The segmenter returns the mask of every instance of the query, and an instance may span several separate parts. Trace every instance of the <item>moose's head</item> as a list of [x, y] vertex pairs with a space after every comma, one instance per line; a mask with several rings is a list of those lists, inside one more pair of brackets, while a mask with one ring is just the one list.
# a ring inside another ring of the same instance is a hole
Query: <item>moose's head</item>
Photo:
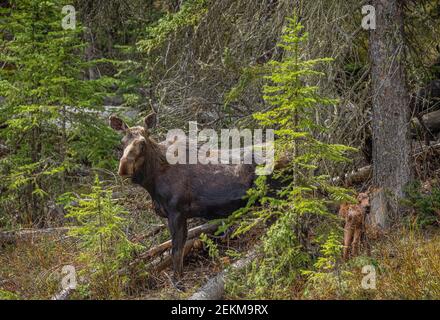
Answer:
[[367, 209], [370, 207], [369, 196], [367, 193], [359, 193], [359, 194], [357, 198], [359, 204], [362, 208]]
[[120, 160], [118, 174], [123, 177], [132, 177], [141, 169], [143, 164], [146, 160], [147, 149], [151, 144], [149, 137], [149, 129], [154, 128], [157, 122], [157, 117], [155, 113], [152, 113], [145, 117], [142, 126], [135, 126], [130, 128], [123, 120], [114, 115], [110, 116], [109, 121], [110, 127], [116, 131], [125, 134], [122, 140], [123, 148], [123, 154]]

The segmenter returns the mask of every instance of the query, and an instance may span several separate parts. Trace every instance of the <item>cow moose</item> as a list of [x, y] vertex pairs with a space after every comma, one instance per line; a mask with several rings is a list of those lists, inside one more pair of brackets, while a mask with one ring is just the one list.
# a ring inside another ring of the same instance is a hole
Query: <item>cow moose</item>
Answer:
[[251, 164], [169, 164], [166, 159], [166, 144], [156, 142], [150, 135], [150, 129], [156, 125], [156, 114], [152, 113], [145, 118], [142, 126], [128, 127], [123, 120], [113, 115], [109, 119], [110, 127], [117, 131], [124, 134], [122, 141], [124, 151], [119, 163], [118, 174], [123, 177], [131, 178], [132, 182], [141, 186], [147, 190], [151, 197], [156, 214], [168, 219], [168, 225], [172, 240], [172, 255], [174, 274], [174, 281], [178, 281], [183, 271], [183, 251], [187, 236], [187, 219], [197, 217], [213, 219], [226, 217], [247, 203], [243, 198], [248, 190], [252, 187], [255, 177], [255, 165]]

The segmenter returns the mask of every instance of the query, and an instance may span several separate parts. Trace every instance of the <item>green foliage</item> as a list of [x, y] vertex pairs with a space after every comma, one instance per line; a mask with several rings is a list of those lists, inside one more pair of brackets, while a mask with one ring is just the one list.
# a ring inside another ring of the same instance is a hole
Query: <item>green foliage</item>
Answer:
[[207, 247], [209, 256], [214, 260], [218, 260], [220, 256], [219, 250], [217, 246], [212, 239], [210, 239], [205, 233], [201, 234], [200, 239], [205, 246]]
[[440, 186], [432, 186], [431, 190], [423, 190], [422, 186], [419, 180], [407, 186], [406, 191], [406, 197], [402, 201], [403, 204], [409, 208], [413, 209], [416, 215], [416, 221], [417, 225], [423, 228], [429, 225], [437, 224], [439, 223], [440, 205]]
[[87, 280], [87, 284], [83, 285], [82, 292], [87, 292], [91, 298], [110, 298], [114, 299], [121, 298], [124, 286], [128, 280], [118, 272], [123, 265], [131, 256], [134, 250], [140, 247], [132, 243], [127, 237], [125, 230], [127, 225], [126, 220], [122, 216], [127, 214], [123, 207], [119, 206], [112, 199], [112, 194], [111, 190], [104, 190], [97, 176], [91, 194], [83, 195], [77, 206], [68, 206], [68, 218], [73, 218], [79, 225], [72, 228], [69, 234], [80, 239], [81, 243], [81, 253], [79, 257], [79, 262], [83, 263], [86, 267], [81, 271], [81, 275]]
[[341, 242], [341, 234], [336, 232], [331, 232], [328, 236], [327, 240], [322, 244], [320, 251], [321, 255], [318, 257], [313, 266], [314, 270], [305, 270], [301, 273], [307, 277], [307, 282], [304, 291], [304, 297], [313, 298], [312, 294], [316, 288], [321, 288], [325, 287], [327, 290], [331, 290], [335, 292], [339, 291], [339, 295], [342, 295], [342, 291], [344, 286], [342, 279], [341, 272], [345, 275], [341, 268], [340, 259], [343, 246]]
[[[352, 199], [346, 189], [331, 185], [329, 176], [322, 173], [322, 168], [332, 163], [349, 161], [345, 154], [356, 149], [341, 145], [324, 143], [319, 139], [326, 129], [315, 122], [315, 115], [321, 108], [337, 103], [337, 100], [326, 98], [319, 95], [317, 87], [310, 84], [323, 74], [316, 69], [319, 64], [329, 62], [330, 59], [303, 60], [303, 46], [308, 36], [296, 19], [289, 19], [289, 23], [285, 28], [280, 46], [286, 51], [285, 58], [280, 62], [272, 60], [269, 64], [269, 71], [265, 78], [268, 82], [264, 87], [264, 99], [271, 107], [268, 111], [255, 114], [255, 119], [263, 126], [274, 128], [278, 138], [275, 143], [276, 160], [288, 154], [293, 156], [287, 167], [275, 173], [274, 177], [282, 182], [283, 186], [275, 195], [271, 194], [266, 177], [260, 177], [256, 183], [256, 187], [248, 192], [249, 205], [236, 212], [231, 219], [241, 219], [236, 234], [242, 233], [262, 222], [276, 220], [262, 239], [261, 257], [247, 276], [248, 286], [254, 288], [251, 296], [267, 298], [267, 292], [283, 298], [301, 275], [300, 270], [307, 268], [312, 260], [311, 251], [314, 245], [322, 238], [328, 238], [322, 249], [323, 257], [316, 262], [315, 268], [324, 268], [335, 263], [335, 252], [340, 249], [333, 232], [339, 229], [338, 220], [328, 209], [329, 203]], [[318, 234], [314, 237], [309, 236], [313, 233], [312, 229]]]
[[8, 203], [14, 202], [22, 222], [30, 224], [39, 219], [43, 211], [43, 204], [53, 195], [57, 195], [65, 191], [66, 173], [73, 170], [82, 163], [110, 167], [115, 166], [110, 154], [117, 141], [116, 135], [109, 130], [103, 121], [98, 121], [102, 97], [116, 81], [105, 76], [97, 80], [86, 80], [83, 72], [98, 63], [98, 61], [86, 61], [82, 36], [83, 29], [78, 23], [76, 30], [64, 30], [61, 25], [63, 15], [61, 11], [62, 6], [70, 3], [63, 0], [40, 1], [36, 0], [10, 1], [11, 7], [1, 9], [3, 31], [0, 35], [0, 61], [7, 63], [9, 67], [0, 69], [0, 95], [6, 98], [0, 106], [0, 124], [4, 124], [8, 127], [0, 132], [0, 139], [6, 142], [12, 152], [2, 159], [0, 187], [5, 188], [0, 205], [6, 212]]
[[20, 299], [18, 295], [12, 292], [0, 289], [0, 300], [18, 300]]
[[[383, 299], [387, 300], [402, 299], [416, 300], [425, 299], [438, 299], [440, 295], [440, 289], [438, 285], [440, 277], [440, 270], [438, 266], [440, 261], [439, 248], [440, 238], [438, 232], [428, 235], [420, 230], [396, 227], [392, 230], [386, 238], [372, 244], [371, 257], [359, 256], [346, 263], [338, 265], [333, 271], [319, 271], [315, 275], [310, 274], [309, 280], [299, 298], [314, 299], [365, 299], [372, 300]], [[367, 274], [361, 270], [366, 266], [374, 266], [376, 274], [376, 289], [363, 289], [362, 282]]]
[[293, 210], [290, 210], [284, 213], [278, 218], [277, 222], [272, 225], [263, 239], [262, 251], [265, 255], [251, 276], [252, 281], [255, 285], [255, 293], [256, 297], [262, 296], [266, 295], [268, 290], [272, 291], [271, 293], [275, 298], [278, 294], [282, 296], [299, 277], [301, 269], [307, 266], [309, 259], [307, 253], [302, 250], [300, 242], [293, 228], [297, 227], [298, 217]]
[[240, 78], [236, 86], [235, 86], [229, 91], [225, 94], [224, 101], [226, 111], [230, 111], [228, 106], [233, 102], [237, 101], [241, 97], [245, 91], [250, 85], [258, 80], [262, 81], [261, 80], [262, 74], [263, 76], [266, 69], [262, 66], [255, 65], [248, 67], [242, 69]]
[[148, 34], [147, 39], [138, 42], [138, 48], [142, 51], [148, 53], [162, 45], [169, 37], [173, 33], [189, 26], [196, 26], [199, 21], [207, 11], [206, 5], [207, 1], [205, 0], [188, 0], [183, 3], [182, 6], [178, 12], [168, 14], [159, 20], [156, 25], [147, 29]]

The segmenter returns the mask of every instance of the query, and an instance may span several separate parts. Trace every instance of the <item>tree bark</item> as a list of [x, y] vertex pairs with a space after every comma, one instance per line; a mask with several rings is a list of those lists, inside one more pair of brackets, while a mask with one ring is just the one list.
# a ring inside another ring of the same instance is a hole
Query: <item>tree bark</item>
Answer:
[[398, 199], [403, 198], [405, 185], [411, 180], [411, 173], [410, 116], [409, 103], [410, 99], [407, 87], [404, 66], [404, 56], [403, 13], [401, 2], [397, 0], [374, 0], [373, 5], [376, 10], [376, 30], [371, 30], [370, 39], [370, 47], [371, 71], [373, 95], [373, 120], [372, 124], [373, 134], [373, 186], [383, 188], [390, 196], [388, 200], [391, 210], [387, 213], [388, 217], [398, 212]]

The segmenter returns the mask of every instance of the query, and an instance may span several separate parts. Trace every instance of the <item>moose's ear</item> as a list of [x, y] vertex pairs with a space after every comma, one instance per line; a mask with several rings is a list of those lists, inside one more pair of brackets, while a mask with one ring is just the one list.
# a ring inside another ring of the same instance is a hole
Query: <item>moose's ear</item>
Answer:
[[112, 115], [111, 117], [110, 115], [109, 121], [110, 127], [116, 131], [121, 132], [125, 132], [128, 128], [128, 127], [124, 121], [118, 117], [114, 115]]
[[144, 118], [144, 125], [146, 129], [150, 129], [154, 128], [157, 124], [157, 115], [156, 113], [152, 113], [150, 114]]
[[360, 193], [357, 198], [358, 201], [360, 205], [364, 207], [368, 207], [370, 205], [369, 198], [368, 194], [364, 193]]

